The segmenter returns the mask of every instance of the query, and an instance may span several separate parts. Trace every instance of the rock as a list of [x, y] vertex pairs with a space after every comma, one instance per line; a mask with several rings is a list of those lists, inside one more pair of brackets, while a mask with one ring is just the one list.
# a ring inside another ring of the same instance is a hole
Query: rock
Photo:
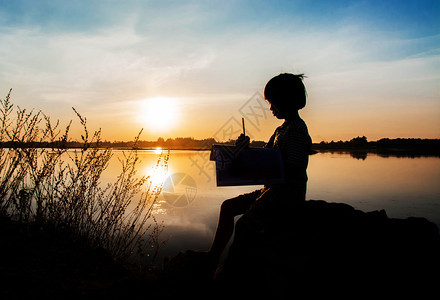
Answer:
[[161, 285], [159, 289], [161, 291], [160, 298], [173, 299], [177, 297], [196, 299], [214, 299], [211, 291], [215, 290], [213, 279], [215, 268], [206, 252], [199, 252], [190, 250], [188, 251], [182, 251], [168, 261], [165, 262], [162, 274], [160, 279], [157, 283]]
[[426, 292], [434, 290], [439, 281], [438, 271], [440, 266], [440, 236], [437, 226], [424, 218], [393, 219], [387, 217], [385, 211], [362, 212], [346, 204], [308, 200], [303, 209], [292, 213], [290, 218], [281, 220], [275, 216], [262, 232], [242, 238], [236, 237], [224, 267], [223, 284], [235, 291], [241, 291], [243, 295], [264, 298], [270, 297], [291, 298], [299, 291], [313, 295], [346, 294], [351, 296], [353, 291], [367, 291], [373, 294], [387, 292], [393, 294], [411, 292]]

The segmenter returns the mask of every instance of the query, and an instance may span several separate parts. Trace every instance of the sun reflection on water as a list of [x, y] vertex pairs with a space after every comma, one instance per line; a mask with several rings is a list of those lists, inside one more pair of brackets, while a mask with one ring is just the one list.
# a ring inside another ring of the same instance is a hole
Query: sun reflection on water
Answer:
[[152, 188], [156, 190], [161, 191], [164, 182], [169, 171], [168, 160], [169, 154], [164, 153], [161, 147], [157, 147], [154, 151], [154, 153], [159, 155], [157, 162], [155, 164], [147, 166], [144, 170], [144, 174], [149, 177], [149, 179]]

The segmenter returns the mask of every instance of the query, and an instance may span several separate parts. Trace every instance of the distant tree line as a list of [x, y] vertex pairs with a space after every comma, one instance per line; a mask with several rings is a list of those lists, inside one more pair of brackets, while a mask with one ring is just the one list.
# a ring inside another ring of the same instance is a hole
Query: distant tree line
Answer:
[[[191, 137], [187, 137], [169, 138], [165, 140], [165, 139], [161, 137], [154, 141], [149, 141], [139, 140], [135, 142], [133, 141], [115, 141], [111, 142], [106, 140], [102, 141], [89, 143], [88, 147], [97, 148], [95, 147], [103, 148], [130, 149], [134, 148], [143, 149], [151, 149], [159, 147], [166, 149], [191, 149], [198, 150], [211, 149], [213, 144], [234, 144], [235, 140], [231, 140], [224, 142], [217, 141], [213, 138], [201, 139], [195, 139]], [[14, 141], [0, 142], [0, 147], [5, 148], [84, 148], [84, 142], [72, 141], [61, 141], [47, 142], [32, 142]], [[249, 146], [256, 147], [263, 147], [266, 143], [262, 141], [252, 141]]]
[[[401, 138], [393, 139], [385, 138], [375, 141], [368, 141], [367, 137], [363, 136], [359, 136], [347, 141], [337, 141], [314, 143], [311, 148], [316, 151], [369, 151], [367, 152], [406, 151], [417, 152], [431, 154], [440, 154], [440, 139]], [[165, 149], [185, 149], [200, 150], [211, 149], [213, 144], [234, 144], [234, 140], [223, 142], [216, 141], [214, 138], [200, 139], [195, 139], [191, 137], [182, 137], [165, 139], [161, 137], [154, 141], [147, 141], [141, 140], [136, 142], [132, 141], [102, 141], [89, 144], [90, 147], [125, 149], [131, 149], [135, 148], [142, 149], [152, 149], [158, 147]], [[55, 148], [59, 147], [72, 148], [81, 148], [85, 146], [82, 142], [74, 141], [60, 141], [53, 142], [34, 142], [30, 143], [22, 142], [0, 142], [1, 148]], [[263, 147], [267, 142], [261, 141], [252, 141], [249, 146], [256, 147]]]
[[393, 139], [385, 138], [375, 141], [368, 141], [366, 136], [358, 137], [354, 138], [349, 141], [337, 141], [325, 142], [323, 141], [318, 144], [313, 144], [312, 149], [320, 151], [342, 150], [349, 151], [361, 151], [381, 153], [398, 152], [405, 152], [417, 154], [425, 154], [440, 155], [440, 139], [431, 139], [409, 138], [399, 138]]

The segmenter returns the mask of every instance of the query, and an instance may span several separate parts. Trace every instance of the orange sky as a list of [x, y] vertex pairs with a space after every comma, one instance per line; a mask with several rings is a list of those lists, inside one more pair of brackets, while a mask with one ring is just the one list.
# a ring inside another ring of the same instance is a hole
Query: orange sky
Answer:
[[[159, 137], [183, 137], [229, 139], [240, 132], [234, 127], [244, 114], [249, 134], [253, 139], [267, 140], [280, 122], [272, 117], [266, 109], [259, 112], [264, 114], [257, 118], [249, 113], [249, 101], [255, 95], [261, 95], [268, 80], [282, 72], [305, 73], [309, 104], [300, 113], [308, 125], [313, 141], [347, 140], [364, 134], [370, 140], [401, 137], [440, 138], [440, 23], [438, 1], [336, 1], [282, 1], [229, 1], [207, 2], [201, 1], [125, 2], [108, 4], [98, 1], [91, 3], [17, 0], [0, 7], [0, 44], [7, 45], [0, 49], [0, 93], [4, 95], [13, 87], [12, 102], [24, 108], [42, 110], [54, 120], [59, 119], [66, 124], [75, 117], [72, 106], [87, 118], [90, 130], [102, 128], [103, 139], [131, 141], [143, 127], [142, 140], [155, 140]], [[77, 121], [73, 126], [74, 137], [79, 137], [79, 126]], [[262, 99], [256, 106], [265, 107]]]

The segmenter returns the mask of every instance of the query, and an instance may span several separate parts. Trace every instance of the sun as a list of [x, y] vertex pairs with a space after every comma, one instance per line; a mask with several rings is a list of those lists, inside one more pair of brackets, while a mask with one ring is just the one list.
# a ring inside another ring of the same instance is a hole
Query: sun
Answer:
[[140, 117], [141, 122], [149, 129], [157, 131], [166, 131], [170, 129], [176, 125], [178, 120], [177, 102], [175, 98], [163, 97], [147, 98], [141, 102]]

